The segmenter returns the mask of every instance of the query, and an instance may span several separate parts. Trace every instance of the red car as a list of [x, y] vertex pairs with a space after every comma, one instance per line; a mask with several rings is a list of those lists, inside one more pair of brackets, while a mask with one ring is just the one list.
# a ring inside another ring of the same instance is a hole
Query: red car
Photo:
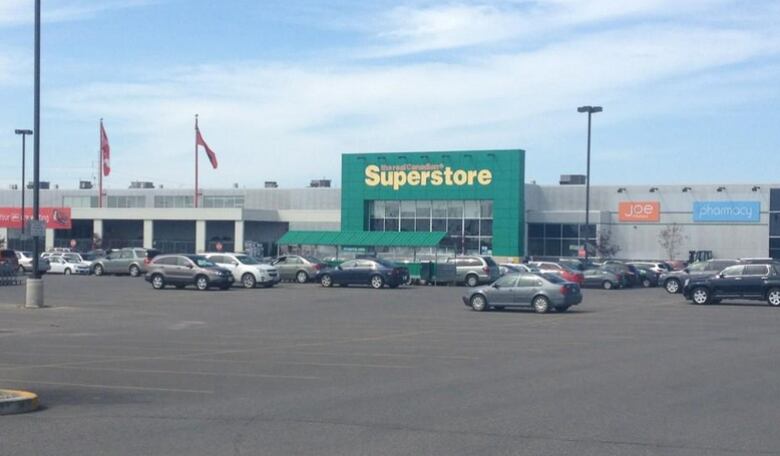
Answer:
[[584, 277], [583, 273], [574, 270], [566, 266], [557, 263], [549, 262], [534, 262], [529, 264], [536, 267], [543, 273], [552, 273], [561, 276], [564, 280], [582, 285], [584, 281]]

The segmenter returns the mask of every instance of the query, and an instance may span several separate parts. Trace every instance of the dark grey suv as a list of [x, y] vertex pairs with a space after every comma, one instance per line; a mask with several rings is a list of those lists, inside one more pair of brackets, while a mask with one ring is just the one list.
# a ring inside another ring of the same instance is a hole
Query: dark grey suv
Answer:
[[682, 270], [662, 273], [657, 282], [664, 287], [668, 293], [674, 294], [682, 291], [686, 279], [703, 278], [717, 273], [728, 267], [739, 263], [739, 260], [719, 259], [713, 259], [694, 263]]
[[229, 270], [219, 267], [202, 255], [159, 255], [148, 264], [148, 271], [145, 275], [145, 279], [150, 282], [155, 289], [161, 289], [168, 285], [172, 285], [180, 289], [188, 285], [194, 285], [199, 290], [204, 291], [213, 286], [223, 290], [228, 290], [235, 280]]

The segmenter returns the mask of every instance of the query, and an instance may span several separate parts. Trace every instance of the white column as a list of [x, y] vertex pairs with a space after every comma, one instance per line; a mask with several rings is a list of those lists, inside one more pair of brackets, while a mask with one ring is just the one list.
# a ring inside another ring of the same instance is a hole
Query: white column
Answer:
[[[93, 235], [95, 234], [99, 236], [102, 242], [103, 236], [103, 220], [101, 219], [96, 219], [94, 220], [93, 221]], [[105, 248], [105, 247], [101, 245], [102, 246], [96, 246], [96, 248]]]
[[239, 220], [234, 222], [235, 223], [234, 228], [234, 252], [244, 252], [244, 220]]
[[8, 229], [6, 228], [0, 228], [0, 238], [4, 243], [4, 247], [7, 248], [8, 246]]
[[149, 249], [153, 248], [154, 232], [154, 227], [153, 220], [144, 220], [143, 225], [143, 247]]
[[54, 244], [55, 234], [53, 229], [46, 228], [45, 233], [45, 250], [53, 249], [54, 248]]
[[196, 220], [195, 247], [196, 253], [205, 252], [206, 250], [206, 221], [202, 220]]

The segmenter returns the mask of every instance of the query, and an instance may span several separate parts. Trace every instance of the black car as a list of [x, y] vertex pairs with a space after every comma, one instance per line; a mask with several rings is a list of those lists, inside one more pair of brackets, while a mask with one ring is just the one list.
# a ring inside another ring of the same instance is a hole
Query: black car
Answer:
[[402, 284], [406, 283], [409, 278], [408, 270], [402, 267], [398, 267], [394, 264], [380, 259], [356, 259], [343, 262], [341, 265], [319, 271], [315, 279], [320, 282], [323, 287], [330, 287], [335, 284], [344, 286], [349, 285], [369, 285], [373, 288], [379, 289], [386, 285], [391, 288], [395, 288]]
[[686, 280], [683, 290], [684, 297], [696, 304], [702, 304], [717, 303], [724, 299], [766, 300], [769, 304], [776, 307], [780, 306], [780, 274], [778, 270], [778, 264], [740, 264], [728, 267], [719, 273], [708, 277], [692, 278]]
[[658, 287], [660, 274], [653, 270], [648, 267], [633, 265], [638, 270], [640, 278], [641, 285], [646, 288], [649, 287]]

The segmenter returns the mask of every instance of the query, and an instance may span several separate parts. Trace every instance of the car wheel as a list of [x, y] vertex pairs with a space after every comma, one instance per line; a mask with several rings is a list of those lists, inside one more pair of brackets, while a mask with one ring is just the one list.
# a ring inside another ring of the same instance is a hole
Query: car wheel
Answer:
[[671, 294], [675, 294], [679, 292], [680, 290], [680, 282], [676, 279], [670, 279], [665, 282], [664, 286], [667, 292]]
[[209, 287], [208, 277], [201, 275], [196, 277], [195, 284], [196, 284], [196, 288], [201, 291], [206, 291]]
[[780, 307], [780, 288], [771, 288], [767, 294], [767, 300], [770, 305], [776, 307]]
[[475, 287], [479, 285], [479, 281], [477, 276], [472, 274], [471, 274], [466, 277], [466, 285], [472, 288]]
[[371, 287], [375, 289], [381, 289], [384, 285], [384, 279], [379, 275], [375, 275], [371, 277], [370, 282]]
[[243, 283], [244, 288], [250, 289], [255, 287], [256, 285], [256, 280], [253, 274], [249, 273], [244, 273], [241, 279], [242, 285]]
[[487, 310], [487, 306], [488, 307], [486, 298], [480, 294], [476, 294], [471, 297], [470, 302], [471, 306], [473, 310], [479, 312]]
[[607, 280], [602, 283], [602, 288], [606, 290], [610, 290], [610, 289], [614, 288], [614, 286], [612, 282]]
[[104, 274], [104, 270], [102, 266], [99, 264], [94, 267], [94, 274], [97, 276], [101, 276]]
[[64, 274], [67, 275], [71, 275], [72, 271], [68, 268], [67, 267], [64, 271]]
[[[151, 279], [151, 282], [154, 289], [160, 289], [164, 288], [165, 284], [164, 277], [160, 274], [154, 274]], [[179, 287], [178, 285], [177, 288]]]
[[320, 281], [322, 286], [327, 288], [332, 286], [332, 279], [330, 275], [326, 274], [321, 277]]
[[648, 279], [644, 279], [642, 282], [642, 286], [645, 288], [649, 288], [651, 285], [651, 281]]
[[309, 278], [308, 274], [304, 271], [299, 271], [296, 275], [296, 281], [299, 283], [304, 283], [308, 282]]
[[563, 313], [567, 311], [571, 307], [567, 305], [565, 305], [561, 306], [555, 307], [555, 310], [558, 312]]
[[131, 277], [138, 277], [140, 274], [140, 270], [138, 266], [136, 265], [131, 265], [129, 269], [129, 273]]
[[544, 296], [536, 296], [533, 301], [533, 306], [536, 312], [541, 314], [548, 312], [550, 307], [550, 303], [548, 299]]
[[692, 292], [691, 296], [694, 303], [699, 305], [708, 304], [710, 301], [710, 295], [709, 291], [705, 288], [701, 287], [696, 287]]

